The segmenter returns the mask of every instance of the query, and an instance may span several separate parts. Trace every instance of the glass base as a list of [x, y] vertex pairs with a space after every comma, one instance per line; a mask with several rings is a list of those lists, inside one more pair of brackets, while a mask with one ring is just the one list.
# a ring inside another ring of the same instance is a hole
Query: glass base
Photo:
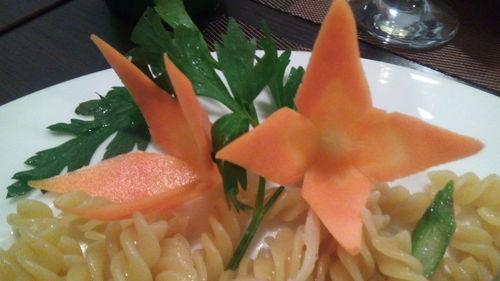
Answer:
[[455, 15], [451, 9], [439, 3], [425, 0], [351, 0], [350, 4], [357, 21], [359, 27], [382, 42], [394, 46], [402, 48], [415, 48], [417, 49], [434, 47], [445, 43], [452, 39], [456, 34], [458, 29], [458, 21]]

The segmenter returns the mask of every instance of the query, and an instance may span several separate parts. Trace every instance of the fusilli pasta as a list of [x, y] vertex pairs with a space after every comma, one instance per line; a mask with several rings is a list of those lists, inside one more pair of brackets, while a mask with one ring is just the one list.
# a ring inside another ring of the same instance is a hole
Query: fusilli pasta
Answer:
[[[16, 213], [8, 216], [8, 223], [16, 230], [17, 241], [6, 250], [0, 249], [0, 280], [55, 280], [80, 281], [141, 280], [162, 281], [171, 280], [204, 281], [324, 281], [332, 280], [359, 281], [399, 280], [424, 281], [420, 261], [411, 255], [411, 232], [437, 192], [451, 179], [455, 182], [454, 200], [457, 229], [445, 255], [431, 280], [492, 280], [500, 274], [500, 180], [497, 174], [481, 179], [471, 173], [459, 176], [447, 171], [429, 173], [431, 183], [424, 192], [412, 194], [402, 186], [390, 187], [386, 184], [379, 184], [370, 196], [366, 208], [362, 213], [364, 232], [361, 253], [352, 257], [335, 242], [301, 197], [299, 188], [287, 188], [269, 211], [265, 219], [263, 232], [254, 243], [253, 250], [245, 257], [236, 271], [224, 270], [249, 221], [250, 214], [229, 209], [222, 197], [206, 217], [208, 228], [198, 235], [189, 230], [197, 221], [190, 221], [189, 215], [164, 212], [145, 215], [137, 213], [130, 219], [108, 222], [84, 219], [64, 212], [56, 216], [46, 204], [32, 200], [19, 200]], [[70, 207], [108, 204], [104, 199], [88, 197], [80, 191], [59, 196], [55, 203], [58, 207]], [[241, 200], [249, 203], [255, 195], [255, 187], [251, 187], [240, 195]], [[269, 188], [265, 194], [268, 198], [276, 188]]]

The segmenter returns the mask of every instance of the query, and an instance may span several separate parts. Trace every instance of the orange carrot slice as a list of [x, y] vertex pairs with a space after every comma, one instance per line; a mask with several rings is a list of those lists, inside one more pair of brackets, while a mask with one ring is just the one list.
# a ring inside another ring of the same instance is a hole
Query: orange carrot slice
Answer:
[[372, 106], [371, 98], [367, 82], [362, 68], [359, 51], [355, 21], [349, 6], [345, 0], [335, 0], [332, 5], [322, 25], [314, 46], [313, 51], [295, 100], [299, 111], [310, 119], [319, 127], [340, 130], [346, 128]]
[[253, 172], [263, 176], [269, 180], [277, 182], [283, 185], [289, 185], [301, 179], [305, 171], [314, 158], [318, 140], [318, 133], [312, 122], [298, 113], [288, 108], [282, 108], [273, 114], [263, 123], [254, 129], [252, 133], [243, 135], [234, 142], [220, 150], [216, 155], [217, 158], [227, 160], [244, 167]]
[[351, 162], [366, 175], [377, 181], [389, 181], [424, 170], [432, 166], [456, 160], [477, 153], [483, 148], [483, 144], [477, 140], [448, 131], [431, 125], [413, 117], [398, 113], [388, 114], [381, 110], [373, 109], [349, 130], [351, 142], [357, 144], [351, 155]]
[[209, 120], [207, 112], [203, 109], [194, 91], [191, 83], [187, 77], [171, 62], [167, 55], [164, 56], [165, 67], [174, 88], [183, 113], [186, 119], [188, 125], [192, 131], [192, 135], [195, 140], [196, 145], [192, 148], [197, 159], [192, 161], [195, 166], [195, 169], [203, 173], [207, 173], [205, 178], [213, 178], [219, 175], [217, 168], [211, 157], [212, 150], [211, 133], [211, 124]]
[[340, 170], [334, 169], [328, 172], [313, 168], [308, 170], [305, 175], [302, 190], [302, 196], [318, 216], [327, 229], [337, 240], [348, 253], [359, 253], [361, 245], [362, 231], [361, 209], [365, 206], [369, 194], [374, 184], [356, 169], [351, 167], [345, 167]]
[[86, 167], [66, 174], [42, 180], [30, 181], [29, 185], [33, 187], [58, 193], [63, 193], [74, 190], [78, 190], [83, 191], [94, 197], [104, 197], [114, 202], [130, 202], [144, 199], [149, 200], [147, 198], [168, 192], [176, 191], [188, 185], [198, 184], [201, 181], [199, 175], [185, 162], [172, 156], [139, 151], [135, 151], [112, 158], [101, 162], [93, 166]]
[[170, 189], [168, 191], [134, 201], [118, 204], [111, 203], [100, 206], [80, 207], [68, 207], [61, 204], [56, 199], [55, 206], [66, 212], [90, 219], [94, 219], [106, 221], [124, 219], [132, 216], [134, 212], [148, 213], [176, 208], [189, 201], [199, 197], [203, 194], [202, 191], [197, 190], [197, 184], [190, 184]]
[[190, 80], [177, 68], [169, 58], [167, 54], [164, 54], [164, 61], [166, 70], [176, 92], [177, 98], [181, 106], [183, 112], [190, 126], [195, 132], [195, 136], [199, 143], [207, 147], [204, 147], [205, 151], [211, 150], [211, 127], [212, 125], [209, 119], [208, 114], [203, 108], [196, 95]]

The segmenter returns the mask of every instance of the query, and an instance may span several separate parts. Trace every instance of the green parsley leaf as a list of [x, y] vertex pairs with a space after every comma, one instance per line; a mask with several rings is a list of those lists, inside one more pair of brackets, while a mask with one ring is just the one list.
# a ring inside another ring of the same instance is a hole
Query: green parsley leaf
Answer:
[[254, 65], [256, 45], [256, 39], [247, 40], [245, 36], [234, 19], [230, 19], [228, 22], [226, 34], [222, 35], [223, 44], [216, 43], [215, 46], [219, 63], [226, 79], [236, 100], [241, 103], [248, 103], [252, 101], [247, 99], [248, 83], [248, 79], [247, 75], [252, 72]]
[[152, 8], [147, 8], [135, 27], [132, 32], [131, 40], [140, 46], [131, 50], [128, 54], [132, 59], [132, 62], [143, 72], [157, 83], [161, 87], [171, 93], [172, 88], [168, 79], [165, 74], [165, 69], [162, 57], [164, 52], [168, 47], [168, 43], [171, 39], [173, 35], [168, 31], [165, 28], [159, 15]]
[[194, 30], [198, 30], [197, 26], [193, 22], [185, 9], [184, 4], [182, 0], [156, 0], [155, 3], [155, 10], [164, 21], [175, 30], [175, 29], [181, 26], [186, 28]]
[[[172, 37], [172, 33], [166, 30], [164, 26], [161, 18], [158, 14], [154, 9], [148, 7], [134, 28], [131, 35], [131, 41], [143, 47], [148, 47], [152, 50], [159, 51], [161, 52], [163, 50], [167, 47], [166, 43]], [[150, 63], [154, 63], [152, 60]]]
[[213, 147], [214, 152], [216, 152], [249, 130], [249, 124], [247, 117], [237, 113], [232, 113], [223, 116], [216, 121], [213, 125], [211, 130]]
[[285, 73], [287, 67], [290, 62], [291, 51], [287, 50], [282, 53], [277, 59], [277, 65], [274, 73], [269, 83], [269, 87], [276, 106], [276, 108], [288, 107], [292, 109], [296, 109], [294, 101], [295, 96], [299, 85], [300, 85], [304, 71], [302, 67], [297, 68], [293, 67], [290, 71], [290, 73], [286, 82], [283, 82], [286, 76]]
[[296, 108], [294, 101], [298, 88], [302, 81], [302, 77], [303, 77], [305, 71], [303, 67], [297, 67], [299, 68], [292, 67], [288, 76], [288, 78], [284, 86], [283, 97], [283, 103], [282, 107], [286, 106], [291, 108], [294, 109]]
[[58, 123], [47, 127], [54, 132], [73, 135], [72, 139], [56, 147], [38, 152], [24, 162], [34, 168], [17, 173], [12, 177], [18, 181], [8, 187], [7, 198], [27, 194], [32, 188], [27, 185], [27, 181], [47, 178], [60, 174], [66, 168], [72, 171], [88, 165], [97, 148], [109, 137], [116, 133], [112, 140], [106, 148], [104, 159], [133, 150], [136, 145], [138, 149], [144, 150], [147, 146], [150, 138], [147, 126], [139, 110], [127, 90], [123, 87], [116, 87], [98, 100], [93, 100], [82, 103], [74, 110], [78, 114], [84, 116], [94, 116], [93, 120], [88, 121], [76, 119], [72, 119], [69, 123]]
[[[255, 57], [256, 42], [255, 39], [247, 40], [244, 34], [234, 19], [230, 19], [228, 23], [226, 34], [222, 36], [223, 42], [215, 46], [221, 69], [228, 82], [236, 101], [240, 104], [253, 119], [256, 119], [255, 109], [252, 103], [268, 83], [274, 72], [276, 47], [271, 37], [270, 32], [265, 32], [265, 37], [261, 40], [261, 44], [264, 48], [264, 54], [261, 58]], [[262, 29], [269, 30], [265, 24]], [[271, 48], [266, 48], [266, 46], [271, 46]]]
[[237, 211], [244, 211], [251, 210], [252, 207], [242, 202], [238, 199], [239, 187], [240, 186], [244, 189], [246, 189], [247, 183], [247, 175], [245, 169], [235, 164], [225, 161], [217, 161], [218, 167], [223, 179], [223, 186], [224, 192], [226, 199], [227, 204], [229, 208], [233, 205]]
[[[234, 100], [215, 70], [218, 64], [211, 55], [201, 33], [190, 19], [184, 9], [182, 0], [159, 0], [155, 9], [148, 9], [134, 29], [132, 35], [132, 42], [140, 45], [129, 52], [133, 62], [148, 76], [169, 93], [173, 93], [164, 68], [162, 55], [166, 52], [169, 57], [191, 81], [197, 95], [204, 96], [217, 100], [234, 112], [242, 112], [241, 108]], [[172, 27], [172, 32], [165, 30], [162, 19]]]
[[241, 113], [242, 109], [230, 94], [226, 87], [216, 72], [214, 67], [212, 55], [205, 48], [203, 43], [204, 41], [201, 33], [182, 27], [178, 27], [175, 31], [175, 35], [170, 44], [168, 54], [170, 58], [176, 65], [190, 80], [197, 95], [211, 98], [220, 102], [232, 111]]
[[[156, 0], [155, 10], [164, 22], [165, 22], [175, 31], [179, 28], [185, 28], [194, 31], [199, 34], [199, 43], [200, 53], [207, 54], [211, 53], [208, 46], [204, 40], [202, 35], [198, 28], [189, 16], [186, 10], [184, 5], [184, 1], [180, 0]], [[209, 56], [209, 59], [214, 67], [217, 68], [218, 64], [216, 60]]]
[[[222, 117], [215, 122], [212, 127], [213, 149], [215, 153], [229, 143], [248, 131], [250, 125], [248, 120], [246, 117], [236, 113], [231, 113]], [[247, 178], [245, 169], [235, 164], [226, 161], [218, 160], [216, 161], [223, 179], [223, 186], [228, 206], [234, 205], [237, 210], [249, 210], [251, 207], [239, 201], [237, 197], [240, 185], [245, 190], [247, 186]]]
[[265, 71], [260, 69], [261, 76], [265, 76], [267, 79], [262, 78], [257, 82], [261, 84], [257, 87], [261, 89], [261, 90], [268, 84], [272, 81], [274, 74], [279, 68], [279, 61], [277, 57], [277, 48], [276, 44], [272, 38], [271, 32], [269, 26], [263, 20], [262, 25], [262, 29], [264, 36], [260, 42], [265, 54], [259, 61], [256, 67], [257, 68], [267, 69]]

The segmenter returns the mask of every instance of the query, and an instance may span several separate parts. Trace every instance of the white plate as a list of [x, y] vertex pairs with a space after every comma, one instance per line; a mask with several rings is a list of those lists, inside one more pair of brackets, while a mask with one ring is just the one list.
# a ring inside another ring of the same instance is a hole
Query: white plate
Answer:
[[[474, 156], [437, 167], [431, 169], [449, 169], [459, 173], [473, 171], [481, 177], [500, 171], [500, 99], [492, 95], [456, 82], [398, 66], [364, 59], [363, 64], [370, 85], [375, 106], [390, 112], [397, 111], [419, 118], [428, 122], [464, 135], [472, 136], [482, 141], [486, 146], [484, 150]], [[96, 93], [104, 94], [113, 86], [122, 85], [112, 70], [104, 70], [65, 82], [39, 91], [0, 107], [0, 247], [4, 247], [10, 240], [10, 228], [6, 222], [6, 216], [15, 211], [16, 199], [4, 199], [7, 191], [5, 187], [14, 182], [10, 177], [16, 172], [29, 169], [23, 162], [38, 151], [58, 145], [68, 138], [52, 135], [45, 127], [58, 122], [68, 122], [70, 118], [82, 118], [73, 112], [77, 105], [84, 101], [97, 98]], [[423, 172], [397, 181], [411, 187], [414, 190], [421, 188], [427, 181]], [[306, 66], [310, 54], [305, 52], [294, 52], [291, 58], [293, 66]], [[206, 103], [212, 119], [216, 118], [225, 110], [212, 102]], [[263, 105], [270, 102], [265, 94], [258, 98]], [[35, 191], [28, 196], [32, 198], [42, 198], [41, 192]], [[51, 197], [42, 199], [50, 202]]]

